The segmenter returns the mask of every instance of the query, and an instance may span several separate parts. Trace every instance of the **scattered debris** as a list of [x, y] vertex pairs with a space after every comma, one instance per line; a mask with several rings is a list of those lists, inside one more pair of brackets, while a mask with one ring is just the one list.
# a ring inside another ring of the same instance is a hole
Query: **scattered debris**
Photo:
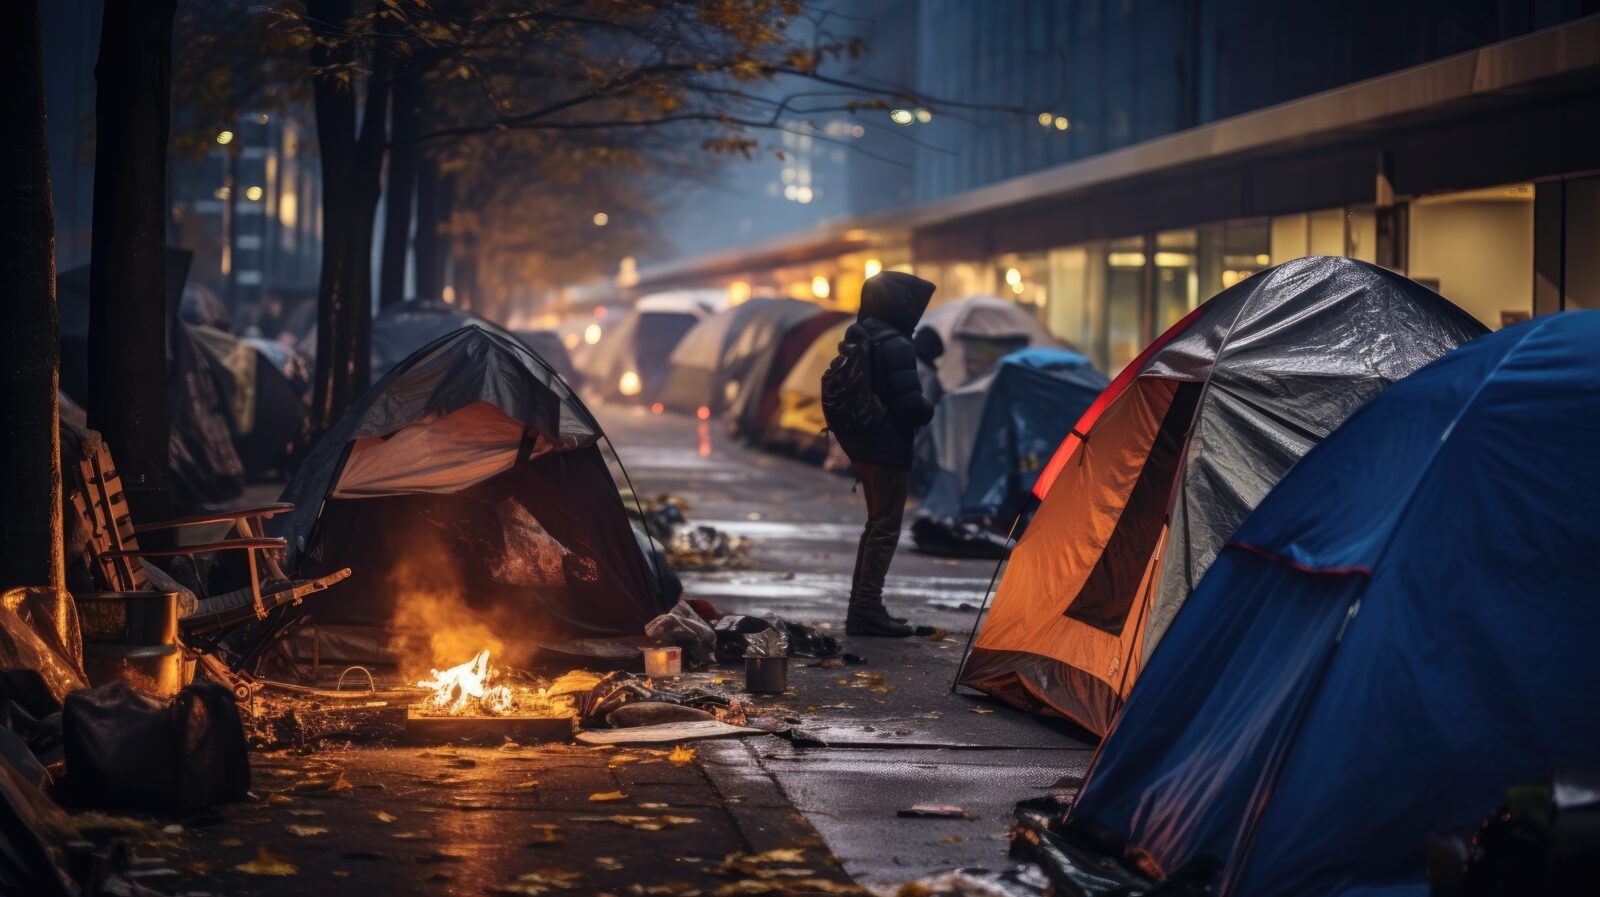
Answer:
[[626, 795], [618, 791], [604, 792], [591, 793], [587, 799], [592, 802], [608, 802], [626, 799]]
[[938, 818], [971, 819], [977, 818], [961, 807], [953, 805], [917, 804], [910, 807], [898, 810], [896, 816], [904, 818]]

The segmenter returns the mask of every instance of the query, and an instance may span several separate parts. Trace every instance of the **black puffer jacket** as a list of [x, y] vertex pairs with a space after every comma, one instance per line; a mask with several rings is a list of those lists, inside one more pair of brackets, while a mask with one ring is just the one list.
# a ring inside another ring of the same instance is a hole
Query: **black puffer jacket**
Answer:
[[863, 286], [859, 320], [846, 330], [845, 342], [873, 341], [873, 388], [888, 409], [889, 420], [870, 443], [840, 445], [854, 462], [911, 467], [915, 432], [932, 418], [934, 408], [923, 395], [918, 375], [917, 356], [910, 338], [935, 289], [933, 283], [902, 272], [882, 272], [868, 279]]

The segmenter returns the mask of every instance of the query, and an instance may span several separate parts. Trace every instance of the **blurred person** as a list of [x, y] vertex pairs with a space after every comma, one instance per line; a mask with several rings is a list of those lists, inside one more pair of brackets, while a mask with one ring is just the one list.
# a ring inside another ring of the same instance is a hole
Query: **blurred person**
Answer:
[[882, 591], [899, 539], [916, 434], [932, 417], [933, 407], [922, 390], [912, 335], [935, 290], [934, 284], [906, 273], [886, 271], [869, 278], [863, 285], [858, 320], [847, 329], [837, 357], [823, 376], [823, 407], [831, 431], [852, 463], [866, 499], [867, 519], [858, 548], [846, 621], [847, 636], [908, 637], [915, 630], [903, 620], [889, 616], [883, 602]]

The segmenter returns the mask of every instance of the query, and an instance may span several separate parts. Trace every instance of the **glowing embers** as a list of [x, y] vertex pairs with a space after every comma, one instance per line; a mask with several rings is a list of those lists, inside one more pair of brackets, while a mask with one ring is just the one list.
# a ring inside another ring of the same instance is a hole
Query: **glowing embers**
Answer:
[[515, 700], [509, 687], [502, 685], [489, 685], [489, 679], [493, 672], [488, 665], [490, 652], [486, 649], [481, 651], [470, 661], [442, 671], [433, 670], [431, 679], [418, 681], [416, 686], [434, 690], [421, 704], [425, 710], [445, 715], [477, 714], [499, 716], [513, 709]]
[[403, 741], [416, 745], [445, 742], [499, 744], [508, 738], [521, 743], [570, 740], [579, 697], [593, 687], [599, 677], [577, 670], [541, 687], [490, 666], [490, 650], [483, 649], [465, 663], [442, 670], [431, 670], [431, 676], [416, 683], [418, 687], [429, 691], [418, 701], [407, 708]]
[[430, 716], [534, 717], [538, 718], [569, 719], [576, 715], [574, 692], [561, 689], [541, 688], [515, 681], [490, 665], [490, 650], [483, 649], [467, 662], [444, 670], [432, 670], [430, 678], [417, 681], [416, 686], [431, 691], [412, 708], [415, 714]]

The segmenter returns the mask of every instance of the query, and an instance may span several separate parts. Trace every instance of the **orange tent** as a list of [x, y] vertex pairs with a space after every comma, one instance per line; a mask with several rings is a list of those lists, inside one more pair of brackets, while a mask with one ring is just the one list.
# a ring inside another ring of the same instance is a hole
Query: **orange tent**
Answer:
[[1155, 341], [1109, 385], [1065, 439], [1033, 489], [1042, 504], [1015, 548], [960, 682], [1029, 711], [1067, 717], [1103, 736], [1135, 682], [1142, 664], [1234, 529], [1293, 464], [1373, 395], [1456, 346], [1485, 332], [1483, 326], [1439, 295], [1393, 272], [1345, 258], [1304, 258], [1258, 273], [1200, 306]]

